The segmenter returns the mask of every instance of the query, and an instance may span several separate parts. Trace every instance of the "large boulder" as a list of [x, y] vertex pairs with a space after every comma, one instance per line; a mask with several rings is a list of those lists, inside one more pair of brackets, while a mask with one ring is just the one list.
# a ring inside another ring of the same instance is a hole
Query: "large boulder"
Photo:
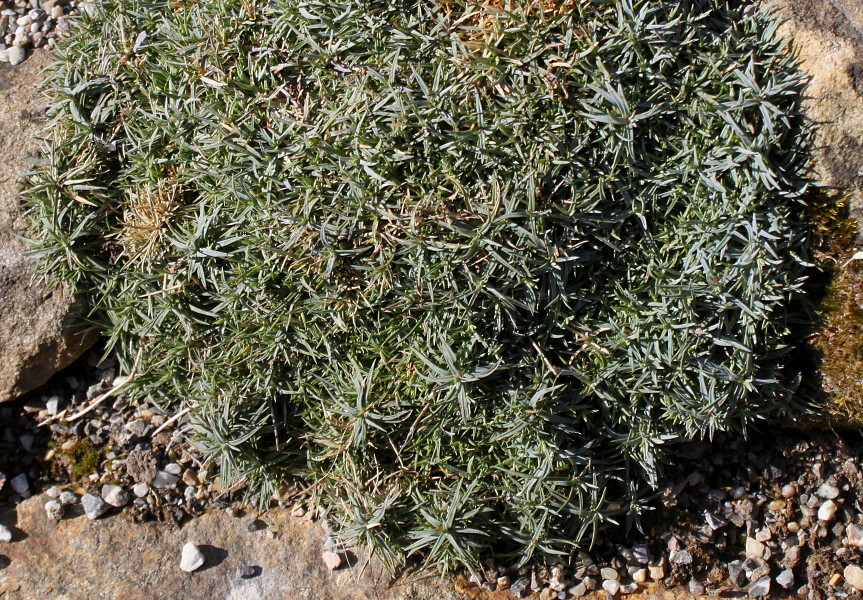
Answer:
[[858, 0], [770, 0], [765, 3], [775, 9], [784, 20], [780, 31], [793, 39], [795, 50], [799, 53], [802, 68], [812, 77], [803, 102], [804, 113], [817, 125], [813, 155], [816, 181], [849, 195], [849, 206], [863, 233], [863, 4]]
[[55, 285], [36, 273], [36, 260], [28, 255], [29, 245], [25, 239], [26, 223], [22, 216], [19, 175], [33, 166], [26, 159], [35, 155], [39, 147], [38, 136], [43, 125], [44, 99], [37, 86], [42, 79], [41, 72], [50, 62], [50, 53], [39, 51], [18, 67], [0, 62], [0, 154], [3, 158], [3, 166], [0, 172], [0, 402], [10, 400], [44, 383], [56, 372], [70, 363], [92, 344], [97, 335], [96, 331], [78, 326], [83, 308], [80, 299], [73, 297], [67, 286]]

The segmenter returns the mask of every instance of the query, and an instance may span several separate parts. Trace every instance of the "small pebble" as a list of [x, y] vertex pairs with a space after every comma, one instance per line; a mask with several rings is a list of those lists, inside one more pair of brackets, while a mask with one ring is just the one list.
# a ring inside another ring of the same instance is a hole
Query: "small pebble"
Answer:
[[14, 491], [23, 497], [29, 494], [29, 483], [25, 473], [21, 473], [9, 481], [10, 485]]
[[4, 525], [0, 524], [0, 543], [10, 543], [12, 539], [12, 533], [10, 529]]
[[647, 569], [641, 568], [633, 572], [631, 576], [633, 581], [638, 584], [642, 584], [646, 582], [648, 577], [648, 573]]
[[153, 487], [157, 489], [168, 489], [175, 488], [180, 479], [174, 474], [163, 471], [157, 471], [156, 475], [153, 482]]
[[817, 515], [820, 521], [829, 522], [835, 517], [838, 507], [833, 500], [828, 500], [819, 507]]
[[619, 580], [619, 573], [614, 568], [606, 567], [600, 570], [600, 575], [603, 580]]
[[703, 585], [695, 579], [691, 579], [689, 583], [688, 587], [691, 594], [697, 595], [701, 595], [705, 593], [705, 589]]
[[59, 521], [62, 519], [64, 512], [64, 505], [58, 500], [54, 499], [46, 502], [44, 506], [46, 513], [49, 519], [55, 521]]
[[693, 560], [691, 554], [686, 550], [680, 550], [670, 559], [673, 564], [683, 565], [687, 565], [692, 564]]
[[570, 595], [576, 598], [579, 598], [585, 595], [587, 592], [586, 586], [582, 583], [580, 583], [575, 586], [571, 587], [568, 591]]
[[826, 500], [835, 500], [840, 494], [840, 490], [836, 487], [832, 485], [826, 483], [821, 485], [820, 485], [816, 492], [818, 496]]
[[863, 591], [863, 568], [857, 565], [849, 565], [845, 567], [843, 574], [847, 583], [857, 591]]
[[124, 507], [129, 501], [129, 495], [120, 486], [114, 485], [104, 485], [102, 488], [101, 493], [103, 500], [110, 505], [116, 507]]
[[834, 573], [831, 577], [828, 582], [828, 586], [835, 586], [841, 581], [842, 577], [839, 573]]
[[510, 587], [511, 581], [508, 576], [501, 576], [496, 579], [497, 590], [504, 590]]
[[846, 528], [845, 534], [846, 536], [844, 542], [846, 545], [858, 548], [863, 548], [863, 526], [852, 524]]
[[62, 490], [58, 498], [62, 504], [67, 505], [73, 505], [78, 503], [79, 499], [77, 495], [73, 492], [69, 490]]
[[45, 491], [45, 495], [49, 497], [50, 498], [54, 499], [58, 498], [61, 492], [61, 488], [57, 487], [58, 486], [54, 486]]
[[149, 486], [145, 483], [140, 483], [135, 485], [132, 489], [134, 495], [138, 498], [143, 498], [147, 496], [150, 490]]
[[163, 472], [173, 475], [178, 476], [182, 473], [182, 468], [179, 464], [175, 463], [170, 463], [164, 466]]
[[760, 598], [768, 596], [770, 594], [771, 584], [771, 580], [769, 576], [763, 576], [750, 586], [748, 592], [748, 596], [752, 598]]
[[182, 550], [180, 565], [180, 569], [186, 572], [193, 572], [203, 565], [205, 559], [198, 546], [191, 542], [187, 542], [184, 546]]
[[633, 559], [640, 564], [645, 565], [650, 561], [650, 554], [648, 546], [643, 544], [634, 545], [632, 549]]
[[649, 577], [654, 581], [661, 581], [665, 576], [665, 566], [663, 560], [660, 564], [648, 567]]
[[88, 493], [81, 497], [81, 502], [85, 513], [89, 519], [94, 520], [98, 518], [109, 510], [109, 505], [104, 501], [102, 497]]
[[521, 577], [511, 584], [510, 588], [510, 592], [517, 598], [522, 598], [526, 597], [529, 593], [530, 582], [529, 578], [525, 577]]
[[620, 591], [620, 583], [616, 580], [606, 580], [602, 582], [602, 587], [609, 596], [616, 596]]
[[791, 589], [794, 584], [794, 577], [792, 569], [785, 569], [776, 576], [776, 583], [785, 589]]
[[326, 567], [329, 571], [333, 571], [339, 568], [342, 564], [342, 559], [340, 554], [331, 551], [327, 551], [322, 553], [322, 559]]
[[765, 528], [756, 532], [755, 539], [759, 542], [764, 542], [768, 541], [772, 538], [772, 534], [769, 528]]
[[763, 557], [766, 549], [763, 543], [762, 543], [753, 537], [748, 537], [745, 546], [745, 556], [748, 558], [757, 559]]
[[794, 485], [790, 484], [785, 484], [781, 489], [781, 493], [782, 497], [786, 499], [790, 499], [794, 497], [796, 493], [796, 489]]

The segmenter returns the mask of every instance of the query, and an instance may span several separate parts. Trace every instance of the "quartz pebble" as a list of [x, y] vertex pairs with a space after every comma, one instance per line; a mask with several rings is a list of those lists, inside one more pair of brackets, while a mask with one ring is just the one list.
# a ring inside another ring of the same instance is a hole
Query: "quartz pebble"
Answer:
[[81, 497], [81, 502], [85, 513], [89, 519], [94, 520], [98, 518], [109, 510], [109, 505], [104, 501], [102, 497], [88, 493]]
[[328, 570], [333, 571], [337, 569], [341, 566], [342, 562], [342, 558], [337, 552], [327, 551], [322, 554], [322, 559], [325, 565]]
[[602, 587], [609, 596], [616, 596], [620, 591], [620, 583], [616, 580], [609, 579], [602, 582]]
[[851, 546], [858, 548], [863, 548], [863, 526], [852, 524], [846, 528], [845, 535], [845, 544]]
[[836, 503], [831, 500], [828, 500], [819, 507], [817, 514], [820, 521], [828, 522], [832, 520], [835, 516], [838, 509]]
[[184, 546], [181, 554], [180, 569], [186, 572], [192, 572], [198, 569], [204, 564], [205, 558], [198, 546], [191, 542], [187, 542]]
[[139, 483], [134, 486], [132, 490], [134, 495], [138, 498], [143, 498], [147, 496], [150, 490], [149, 486], [144, 483]]
[[791, 589], [794, 584], [794, 577], [792, 569], [785, 569], [777, 575], [776, 579], [776, 583], [785, 589]]
[[618, 572], [613, 568], [607, 567], [600, 570], [600, 576], [605, 580], [618, 580], [619, 576]]
[[834, 500], [841, 494], [838, 488], [832, 485], [826, 483], [821, 485], [820, 485], [816, 492], [818, 496], [826, 500]]
[[164, 466], [163, 472], [173, 475], [178, 476], [182, 473], [182, 468], [179, 464], [175, 463], [170, 463]]
[[175, 488], [180, 479], [174, 474], [163, 471], [157, 471], [156, 475], [153, 481], [153, 487], [159, 489], [164, 489]]
[[110, 505], [116, 507], [121, 507], [126, 505], [129, 501], [129, 496], [120, 486], [114, 485], [107, 485], [107, 484], [102, 487], [101, 493], [103, 500]]
[[640, 568], [633, 572], [631, 576], [633, 581], [638, 584], [642, 584], [646, 582], [648, 577], [648, 571], [644, 568]]
[[856, 590], [863, 591], [863, 568], [856, 565], [847, 565], [843, 572], [844, 577], [847, 583]]
[[58, 498], [62, 504], [67, 505], [73, 505], [78, 503], [78, 497], [75, 493], [68, 490], [62, 490], [59, 495]]
[[753, 559], [763, 558], [766, 548], [764, 544], [753, 537], [748, 537], [746, 541], [745, 550], [745, 557]]
[[0, 524], [0, 543], [10, 543], [12, 539], [12, 533], [10, 529], [4, 525]]

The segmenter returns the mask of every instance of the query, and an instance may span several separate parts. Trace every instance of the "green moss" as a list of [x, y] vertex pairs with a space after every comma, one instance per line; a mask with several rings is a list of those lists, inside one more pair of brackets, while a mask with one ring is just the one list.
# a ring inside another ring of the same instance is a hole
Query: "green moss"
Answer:
[[69, 472], [73, 480], [77, 481], [86, 477], [92, 473], [98, 470], [104, 458], [104, 450], [94, 444], [89, 439], [85, 438], [78, 441], [72, 449], [66, 452], [70, 460], [69, 468]]

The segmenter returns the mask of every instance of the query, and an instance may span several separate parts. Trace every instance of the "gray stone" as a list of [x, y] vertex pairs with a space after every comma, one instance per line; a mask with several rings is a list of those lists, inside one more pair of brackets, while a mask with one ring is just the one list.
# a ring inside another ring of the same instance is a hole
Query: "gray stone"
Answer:
[[785, 569], [776, 576], [776, 583], [785, 589], [791, 589], [794, 584], [794, 577], [792, 569]]
[[184, 546], [181, 554], [180, 569], [186, 572], [192, 572], [198, 569], [204, 564], [205, 558], [198, 546], [191, 542], [187, 542]]
[[237, 571], [237, 576], [242, 579], [249, 579], [255, 576], [257, 570], [252, 566], [247, 565], [243, 563], [238, 566]]
[[46, 502], [44, 506], [48, 518], [54, 521], [59, 521], [63, 518], [64, 510], [64, 505], [58, 500], [53, 499]]
[[643, 544], [634, 545], [632, 549], [633, 559], [640, 564], [645, 565], [650, 561], [650, 552], [648, 546]]
[[166, 489], [175, 488], [180, 479], [178, 476], [162, 471], [158, 471], [153, 482], [153, 487], [157, 489]]
[[672, 564], [684, 565], [688, 565], [693, 563], [693, 559], [690, 553], [686, 550], [679, 550], [671, 559]]
[[98, 518], [108, 511], [110, 507], [100, 496], [88, 493], [81, 497], [81, 503], [85, 513], [89, 519], [94, 520]]
[[579, 598], [585, 595], [587, 592], [586, 586], [582, 582], [568, 589], [570, 595], [576, 598]]
[[727, 566], [727, 568], [729, 579], [732, 585], [739, 588], [744, 586], [746, 584], [747, 580], [746, 574], [741, 561], [736, 560], [731, 562]]
[[843, 575], [847, 583], [857, 591], [863, 591], [863, 568], [853, 564], [845, 567]]
[[751, 585], [747, 593], [750, 598], [762, 598], [767, 596], [770, 594], [771, 584], [771, 580], [769, 576], [763, 576]]
[[25, 473], [21, 473], [13, 478], [9, 481], [10, 485], [14, 491], [23, 497], [29, 495], [29, 483]]
[[12, 533], [10, 529], [4, 525], [0, 524], [0, 543], [10, 543], [12, 539]]
[[705, 593], [705, 589], [703, 585], [699, 581], [692, 579], [689, 583], [688, 588], [691, 594], [697, 595], [701, 595]]
[[512, 583], [510, 587], [510, 591], [514, 594], [516, 598], [525, 598], [530, 592], [530, 579], [526, 577], [521, 577]]
[[133, 491], [134, 495], [138, 498], [143, 498], [147, 496], [150, 490], [149, 486], [144, 483], [140, 483], [133, 486]]
[[585, 577], [582, 581], [587, 589], [587, 590], [591, 591], [596, 589], [599, 585], [598, 580], [592, 577]]
[[75, 505], [78, 501], [78, 497], [75, 493], [68, 490], [62, 490], [59, 495], [58, 498], [62, 504], [67, 505]]

